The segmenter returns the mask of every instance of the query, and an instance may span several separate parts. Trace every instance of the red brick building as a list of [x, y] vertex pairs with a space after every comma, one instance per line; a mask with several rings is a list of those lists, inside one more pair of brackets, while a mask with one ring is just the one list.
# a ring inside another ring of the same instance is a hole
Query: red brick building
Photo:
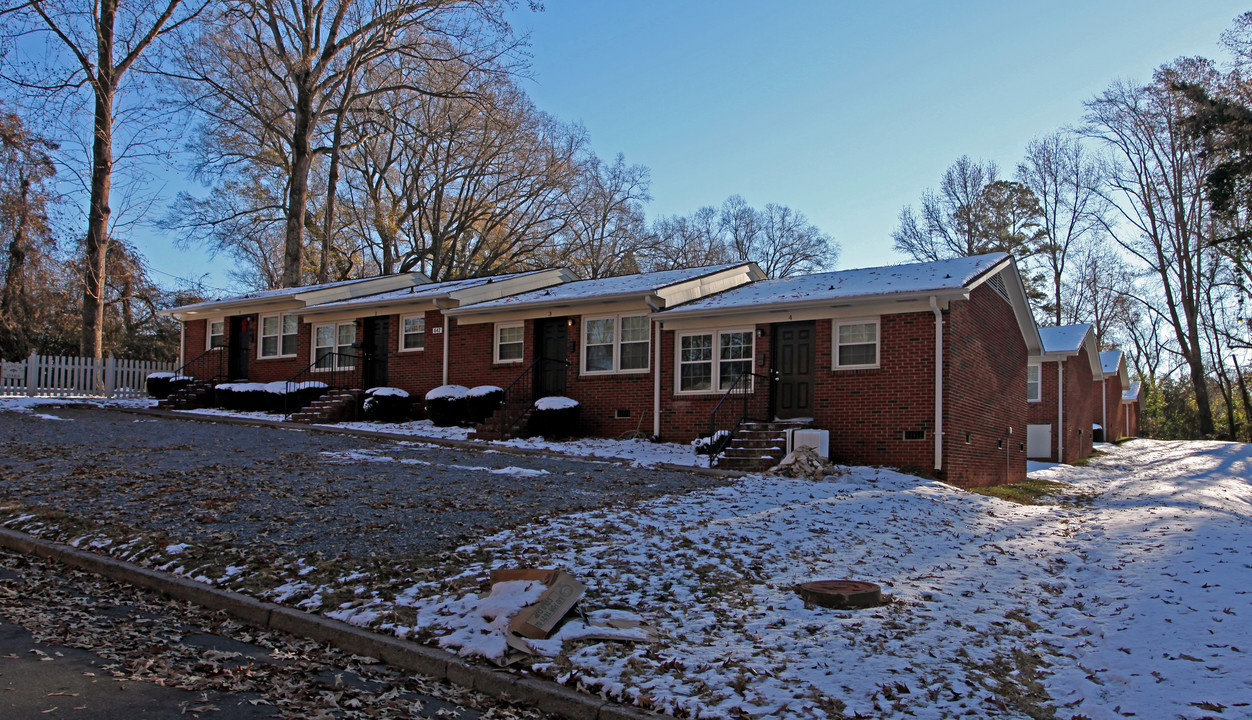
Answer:
[[835, 272], [757, 282], [658, 313], [662, 329], [659, 434], [668, 441], [686, 441], [707, 431], [713, 410], [735, 383], [751, 375], [753, 393], [767, 394], [770, 417], [798, 421], [830, 432], [830, 457], [844, 462], [912, 468], [966, 486], [988, 485], [1024, 479], [1026, 451], [1026, 370], [1028, 357], [1040, 353], [1042, 347], [1015, 263], [1007, 254], [998, 254], [933, 262]]
[[1140, 416], [1142, 408], [1142, 385], [1140, 381], [1129, 381], [1128, 389], [1123, 392], [1120, 405], [1120, 412], [1123, 418], [1125, 437], [1138, 437], [1140, 429]]
[[1124, 355], [1120, 350], [1111, 350], [1100, 353], [1101, 373], [1097, 380], [1096, 392], [1100, 399], [1099, 403], [1093, 410], [1093, 424], [1101, 426], [1096, 434], [1103, 442], [1113, 442], [1129, 435], [1126, 429], [1125, 413], [1121, 411], [1122, 396], [1129, 387], [1129, 380]]
[[1043, 344], [1043, 353], [1032, 356], [1027, 367], [1028, 381], [1026, 392], [1028, 410], [1027, 455], [1032, 459], [1071, 463], [1090, 455], [1092, 451], [1093, 417], [1101, 417], [1102, 370], [1094, 330], [1090, 324], [1038, 328]]

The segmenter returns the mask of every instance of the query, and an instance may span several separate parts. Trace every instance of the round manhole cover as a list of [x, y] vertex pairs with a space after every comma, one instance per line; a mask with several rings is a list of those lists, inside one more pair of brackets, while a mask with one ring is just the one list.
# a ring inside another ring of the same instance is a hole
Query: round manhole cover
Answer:
[[882, 603], [881, 587], [872, 583], [848, 580], [824, 580], [800, 584], [796, 588], [799, 595], [808, 603], [830, 608], [841, 609], [874, 607]]

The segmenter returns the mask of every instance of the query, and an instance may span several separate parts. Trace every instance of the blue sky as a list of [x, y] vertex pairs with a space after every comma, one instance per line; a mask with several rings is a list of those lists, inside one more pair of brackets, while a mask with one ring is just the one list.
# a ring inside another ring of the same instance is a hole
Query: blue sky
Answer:
[[[511, 15], [515, 29], [530, 36], [533, 78], [524, 83], [538, 107], [563, 119], [585, 124], [596, 152], [608, 159], [622, 151], [628, 161], [652, 168], [652, 198], [647, 215], [684, 214], [737, 193], [757, 207], [773, 201], [799, 210], [843, 245], [840, 268], [899, 262], [889, 237], [900, 207], [916, 201], [960, 154], [995, 161], [1010, 175], [1029, 139], [1081, 121], [1084, 102], [1117, 78], [1147, 79], [1156, 66], [1186, 54], [1219, 58], [1219, 35], [1247, 5], [1209, 0], [1182, 2], [817, 2], [701, 2], [546, 0], [543, 13], [519, 9]], [[156, 269], [185, 276], [191, 267], [211, 272], [210, 284], [225, 285], [224, 261], [209, 263], [202, 253], [170, 251], [155, 239], [142, 246]]]

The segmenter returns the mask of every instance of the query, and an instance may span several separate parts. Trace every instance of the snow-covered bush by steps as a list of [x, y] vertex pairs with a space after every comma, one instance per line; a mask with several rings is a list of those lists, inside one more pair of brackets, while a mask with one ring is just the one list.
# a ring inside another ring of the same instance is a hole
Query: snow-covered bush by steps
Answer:
[[408, 420], [412, 409], [412, 400], [408, 393], [402, 389], [390, 387], [375, 387], [366, 391], [363, 406], [364, 417], [368, 420], [392, 423], [400, 423]]
[[269, 408], [268, 395], [265, 385], [260, 383], [225, 383], [215, 386], [215, 403], [221, 408], [234, 411], [255, 412], [265, 411]]
[[266, 384], [256, 383], [223, 383], [215, 387], [215, 405], [227, 410], [278, 413], [291, 412], [308, 404], [325, 393], [328, 387], [325, 383], [316, 381], [299, 382], [277, 381]]
[[434, 425], [441, 427], [449, 427], [459, 425], [467, 418], [467, 400], [468, 388], [460, 385], [443, 385], [432, 389], [425, 395], [425, 407], [427, 415]]
[[167, 398], [171, 394], [193, 382], [193, 378], [167, 372], [151, 373], [146, 377], [145, 386], [148, 395], [158, 400]]
[[468, 421], [475, 424], [481, 423], [493, 414], [503, 404], [504, 394], [504, 389], [493, 385], [482, 385], [470, 389], [466, 394], [467, 410]]
[[536, 399], [529, 421], [529, 432], [540, 435], [547, 439], [575, 437], [581, 434], [579, 425], [580, 407], [578, 402], [570, 398], [558, 396], [552, 396]]

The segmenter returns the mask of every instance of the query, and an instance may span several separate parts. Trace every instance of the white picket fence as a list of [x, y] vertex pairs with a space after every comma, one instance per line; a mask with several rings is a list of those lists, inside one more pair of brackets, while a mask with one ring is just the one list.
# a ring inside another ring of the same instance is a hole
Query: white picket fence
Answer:
[[5, 361], [0, 366], [0, 395], [53, 396], [83, 397], [90, 396], [116, 398], [141, 397], [146, 393], [145, 381], [148, 374], [156, 372], [172, 372], [177, 363], [118, 359], [111, 356], [103, 359], [74, 357], [40, 356], [34, 353], [24, 361], [13, 363]]

